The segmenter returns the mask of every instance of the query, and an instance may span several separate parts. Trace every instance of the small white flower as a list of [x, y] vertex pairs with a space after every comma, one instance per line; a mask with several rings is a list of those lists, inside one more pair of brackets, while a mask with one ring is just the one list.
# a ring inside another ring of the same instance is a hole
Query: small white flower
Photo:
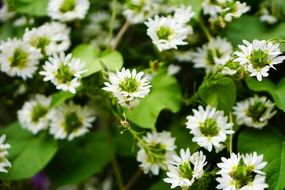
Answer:
[[224, 19], [226, 22], [230, 22], [234, 19], [232, 18], [238, 18], [242, 16], [240, 15], [242, 15], [250, 10], [250, 8], [245, 4], [247, 3], [242, 3], [238, 1], [232, 1], [230, 0], [229, 3], [234, 3], [229, 5], [232, 5], [232, 7], [229, 7], [227, 4], [227, 7], [221, 11], [224, 15]]
[[104, 83], [106, 85], [103, 89], [109, 92], [113, 93], [113, 94], [118, 100], [120, 105], [129, 109], [130, 109], [135, 106], [139, 103], [139, 99], [143, 98], [149, 94], [150, 90], [151, 87], [150, 82], [145, 76], [144, 78], [144, 73], [142, 72], [137, 73], [135, 69], [134, 68], [131, 72], [129, 69], [122, 68], [122, 70], [115, 73], [110, 73], [109, 76], [109, 81]]
[[89, 0], [49, 0], [48, 7], [48, 14], [52, 19], [57, 20], [64, 22], [71, 21], [77, 19], [84, 19], [87, 12], [89, 8], [90, 4]]
[[23, 36], [23, 40], [31, 45], [36, 48], [40, 49], [43, 55], [51, 55], [57, 53], [59, 53], [68, 49], [70, 45], [70, 41], [69, 37], [70, 29], [66, 27], [66, 25], [56, 22], [50, 22], [52, 23], [47, 23], [37, 28], [33, 28], [31, 29], [32, 30], [26, 29], [24, 34]]
[[177, 21], [182, 23], [184, 24], [188, 23], [194, 16], [195, 14], [196, 13], [192, 11], [192, 6], [188, 6], [182, 5], [180, 7], [175, 9], [174, 12], [173, 18], [177, 20]]
[[197, 51], [190, 54], [190, 56], [192, 59], [195, 68], [204, 68], [206, 69], [206, 73], [213, 72], [220, 66], [225, 65], [230, 59], [232, 52], [232, 48], [233, 50], [231, 43], [226, 40], [225, 38], [217, 37], [216, 37], [208, 43], [197, 49]]
[[187, 26], [183, 23], [180, 22], [176, 19], [169, 16], [167, 17], [160, 17], [157, 15], [153, 18], [148, 18], [148, 19], [145, 23], [148, 28], [147, 31], [147, 35], [151, 38], [153, 43], [155, 44], [159, 51], [161, 51], [169, 49], [177, 49], [178, 44], [179, 45], [185, 45], [188, 43], [184, 41], [191, 32], [192, 34], [192, 30], [191, 26]]
[[174, 75], [178, 73], [181, 69], [181, 67], [177, 65], [171, 64], [170, 64], [167, 69], [167, 74], [170, 75]]
[[192, 61], [191, 53], [192, 55], [193, 51], [191, 50], [187, 50], [189, 51], [176, 51], [174, 52], [175, 58], [177, 61], [182, 62], [188, 62]]
[[71, 54], [68, 54], [66, 57], [62, 51], [60, 55], [56, 54], [55, 54], [47, 60], [45, 64], [43, 67], [44, 70], [39, 73], [44, 76], [44, 81], [50, 81], [55, 85], [57, 89], [60, 89], [64, 91], [69, 91], [72, 93], [76, 93], [76, 89], [80, 84], [81, 75], [86, 71], [85, 68], [85, 64], [82, 62], [77, 58], [73, 58]]
[[77, 137], [82, 136], [87, 133], [92, 126], [92, 122], [95, 120], [94, 111], [93, 111], [87, 107], [82, 107], [79, 105], [75, 105], [75, 104], [71, 102], [63, 105], [50, 111], [49, 118], [50, 116], [50, 131], [49, 129], [50, 134], [54, 136], [55, 139], [67, 139], [70, 141]]
[[258, 156], [256, 152], [244, 155], [236, 154], [232, 153], [230, 158], [222, 158], [222, 162], [216, 165], [221, 169], [217, 174], [221, 176], [216, 179], [219, 183], [216, 189], [231, 190], [265, 190], [268, 186], [265, 181], [264, 171], [263, 173], [262, 170], [266, 165], [266, 162], [263, 161], [263, 155]]
[[183, 188], [187, 188], [191, 186], [195, 181], [195, 180], [200, 178], [202, 177], [204, 173], [204, 169], [203, 168], [206, 164], [206, 156], [200, 151], [201, 152], [196, 152], [191, 156], [189, 149], [187, 147], [186, 151], [182, 149], [180, 151], [180, 157], [176, 155], [173, 156], [173, 161], [169, 163], [167, 175], [167, 178], [164, 178], [164, 181], [171, 184], [171, 188], [179, 187]]
[[39, 61], [42, 57], [40, 51], [34, 48], [27, 43], [17, 39], [9, 39], [5, 42], [1, 43], [0, 48], [0, 55], [1, 71], [2, 71], [6, 73], [10, 76], [18, 76], [24, 79], [25, 80], [28, 78], [32, 78], [34, 73], [36, 72]]
[[269, 10], [267, 8], [263, 8], [261, 11], [262, 16], [261, 14], [260, 19], [260, 20], [269, 24], [275, 24], [278, 20], [277, 18], [270, 14]]
[[276, 113], [274, 109], [274, 103], [273, 103], [265, 97], [261, 97], [255, 96], [242, 101], [237, 103], [233, 108], [233, 113], [236, 117], [236, 120], [239, 125], [246, 125], [246, 126], [260, 129], [267, 125], [269, 119], [273, 117]]
[[167, 166], [167, 164], [172, 158], [172, 157], [175, 153], [175, 138], [171, 137], [171, 134], [168, 132], [151, 132], [153, 133], [148, 133], [143, 137], [143, 141], [144, 145], [139, 143], [138, 145], [140, 149], [137, 154], [137, 162], [141, 162], [140, 167], [143, 169], [144, 173], [151, 173], [154, 175], [158, 175], [160, 169], [166, 170]]
[[51, 98], [50, 97], [46, 97], [38, 94], [32, 99], [24, 103], [23, 107], [18, 111], [18, 118], [20, 123], [22, 127], [28, 130], [34, 134], [36, 134], [40, 131], [46, 129], [47, 129], [49, 122], [48, 115], [49, 107], [51, 102]]
[[234, 132], [232, 129], [233, 124], [228, 122], [227, 116], [224, 116], [224, 111], [219, 111], [209, 106], [207, 106], [205, 110], [202, 106], [198, 106], [198, 110], [193, 109], [194, 115], [187, 116], [187, 120], [186, 127], [190, 129], [190, 133], [194, 135], [192, 141], [197, 142], [197, 144], [211, 152], [214, 146], [216, 153], [220, 151], [225, 147], [224, 144], [227, 138], [227, 134], [233, 134]]
[[2, 7], [0, 9], [0, 21], [4, 22], [8, 20], [14, 16], [15, 14], [16, 13], [10, 10], [9, 9], [8, 3], [6, 1], [2, 1]]
[[250, 76], [256, 76], [256, 77], [260, 82], [262, 79], [262, 77], [266, 77], [268, 76], [268, 72], [270, 68], [274, 68], [275, 69], [274, 65], [282, 63], [282, 62], [285, 58], [285, 56], [278, 56], [282, 53], [281, 52], [279, 48], [279, 44], [275, 44], [264, 40], [255, 40], [251, 43], [245, 40], [243, 40], [244, 45], [239, 45], [240, 50], [242, 50], [234, 53], [238, 57], [233, 61], [239, 62], [241, 66], [243, 66], [250, 74]]
[[11, 163], [8, 161], [7, 156], [9, 155], [8, 150], [11, 146], [8, 144], [6, 143], [5, 145], [6, 136], [4, 135], [3, 134], [0, 138], [0, 173], [3, 172], [1, 173], [6, 173], [8, 172], [6, 168], [9, 167], [11, 167]]
[[202, 4], [203, 13], [206, 15], [210, 15], [212, 17], [216, 18], [218, 15], [222, 10], [222, 7], [218, 4], [214, 2], [216, 1], [208, 0], [204, 0]]

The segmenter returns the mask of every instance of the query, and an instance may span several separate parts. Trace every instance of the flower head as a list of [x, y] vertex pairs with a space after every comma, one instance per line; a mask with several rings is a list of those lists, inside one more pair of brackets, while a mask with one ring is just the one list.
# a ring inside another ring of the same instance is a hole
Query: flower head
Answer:
[[81, 75], [86, 71], [85, 68], [85, 64], [78, 59], [77, 58], [73, 58], [71, 54], [68, 54], [66, 57], [63, 52], [59, 55], [55, 54], [47, 60], [45, 64], [43, 67], [44, 70], [39, 73], [44, 76], [44, 81], [50, 81], [55, 85], [57, 89], [60, 89], [64, 91], [70, 91], [71, 93], [75, 93], [77, 88], [80, 84]]
[[187, 116], [187, 120], [186, 127], [190, 129], [190, 133], [194, 135], [194, 137], [192, 140], [209, 151], [213, 151], [212, 150], [214, 147], [216, 151], [217, 152], [221, 150], [226, 146], [224, 146], [224, 142], [226, 141], [228, 133], [229, 134], [233, 134], [234, 132], [232, 129], [233, 124], [228, 122], [228, 120], [227, 116], [224, 116], [224, 112], [223, 111], [219, 111], [214, 108], [207, 106], [205, 110], [202, 106], [198, 106], [198, 110], [193, 109], [194, 115]]
[[171, 137], [171, 134], [168, 132], [151, 132], [153, 133], [148, 133], [143, 137], [143, 141], [144, 145], [139, 143], [138, 145], [140, 149], [137, 154], [137, 162], [141, 162], [140, 166], [144, 171], [144, 173], [151, 173], [154, 175], [158, 175], [159, 173], [159, 169], [161, 169], [166, 170], [167, 166], [167, 164], [172, 158], [172, 157], [175, 153], [174, 151], [176, 147], [175, 144], [175, 138]]
[[235, 52], [235, 53], [237, 57], [234, 61], [239, 62], [241, 66], [243, 66], [250, 74], [250, 76], [255, 76], [260, 82], [262, 79], [262, 77], [266, 77], [269, 75], [268, 72], [270, 68], [275, 68], [274, 65], [281, 63], [285, 58], [285, 56], [278, 56], [282, 53], [281, 52], [279, 48], [279, 44], [275, 44], [264, 40], [255, 40], [251, 43], [245, 40], [243, 41], [244, 45], [240, 45], [237, 47], [239, 47], [241, 51]]
[[261, 97], [256, 96], [252, 97], [237, 103], [234, 107], [233, 109], [233, 113], [236, 117], [237, 123], [240, 125], [244, 124], [246, 126], [260, 129], [267, 125], [269, 119], [273, 117], [275, 115], [276, 111], [274, 111], [274, 103], [273, 103], [265, 97]]
[[7, 173], [7, 171], [6, 167], [11, 167], [11, 163], [8, 161], [7, 156], [9, 155], [8, 150], [11, 146], [9, 144], [5, 144], [6, 136], [4, 135], [3, 134], [0, 138], [0, 173], [3, 172], [3, 173]]
[[51, 111], [49, 115], [50, 121], [50, 128], [49, 132], [53, 135], [55, 139], [67, 139], [70, 141], [77, 137], [81, 136], [88, 132], [90, 127], [92, 127], [92, 123], [95, 119], [94, 112], [90, 109], [87, 107], [82, 107], [71, 102], [67, 103], [69, 104], [65, 104], [59, 107], [52, 110]]
[[46, 129], [47, 129], [49, 123], [48, 114], [49, 109], [51, 101], [51, 97], [47, 97], [38, 94], [32, 99], [26, 102], [25, 103], [22, 108], [18, 111], [18, 118], [20, 123], [22, 127], [30, 131], [34, 134], [36, 134], [40, 131]]
[[169, 163], [167, 175], [167, 178], [164, 178], [164, 181], [171, 184], [171, 188], [179, 187], [184, 188], [190, 187], [195, 181], [195, 180], [199, 179], [203, 176], [204, 172], [203, 168], [206, 164], [206, 157], [201, 151], [199, 152], [195, 152], [192, 156], [188, 148], [186, 150], [182, 149], [180, 151], [180, 156], [174, 155], [173, 157], [173, 161]]
[[131, 72], [129, 69], [122, 68], [122, 70], [115, 73], [110, 73], [109, 76], [109, 81], [104, 83], [106, 85], [103, 89], [107, 91], [112, 92], [114, 96], [118, 99], [120, 105], [129, 109], [130, 109], [135, 106], [139, 103], [139, 99], [143, 98], [147, 95], [149, 94], [151, 85], [150, 84], [149, 80], [145, 77], [143, 72], [139, 72], [138, 74], [134, 68]]
[[57, 20], [64, 22], [71, 21], [77, 19], [83, 19], [85, 16], [89, 8], [90, 4], [89, 0], [49, 0], [48, 7], [48, 14], [52, 19]]
[[32, 78], [34, 73], [36, 72], [39, 61], [42, 57], [40, 51], [34, 48], [30, 45], [27, 43], [17, 39], [8, 39], [7, 41], [2, 43], [0, 46], [0, 63], [1, 71], [6, 73], [10, 76], [18, 76], [24, 79], [24, 80], [28, 78]]
[[216, 179], [219, 183], [216, 189], [231, 189], [235, 190], [242, 189], [246, 190], [247, 189], [255, 189], [262, 190], [268, 187], [265, 181], [265, 177], [262, 169], [266, 166], [266, 162], [263, 162], [263, 156], [261, 155], [258, 156], [256, 152], [244, 155], [236, 154], [232, 153], [230, 158], [222, 158], [222, 162], [216, 165], [221, 169], [217, 174], [222, 175]]

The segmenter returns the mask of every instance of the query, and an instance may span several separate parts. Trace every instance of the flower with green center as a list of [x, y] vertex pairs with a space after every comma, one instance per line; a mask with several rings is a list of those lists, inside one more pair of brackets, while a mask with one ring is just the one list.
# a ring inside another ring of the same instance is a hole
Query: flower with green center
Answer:
[[137, 73], [135, 69], [134, 68], [131, 72], [129, 69], [122, 68], [122, 70], [115, 73], [110, 73], [109, 76], [109, 82], [104, 82], [105, 86], [103, 89], [107, 91], [112, 93], [115, 98], [117, 98], [118, 101], [120, 105], [129, 109], [130, 109], [138, 104], [140, 99], [145, 97], [150, 92], [150, 88], [151, 86], [149, 81], [145, 76], [144, 78], [144, 73], [142, 72]]
[[164, 26], [162, 26], [158, 28], [157, 31], [157, 35], [160, 40], [169, 40], [173, 37], [173, 33], [171, 29], [171, 28]]
[[50, 128], [49, 132], [53, 135], [55, 139], [65, 139], [72, 140], [77, 137], [82, 136], [87, 133], [92, 126], [92, 122], [95, 120], [94, 111], [92, 111], [89, 107], [77, 105], [71, 102], [67, 103], [69, 104], [65, 104], [57, 108], [53, 109], [49, 115], [50, 121]]
[[171, 137], [171, 134], [168, 132], [151, 132], [153, 133], [148, 133], [143, 137], [143, 141], [138, 144], [139, 145], [140, 149], [137, 154], [137, 161], [141, 163], [140, 166], [143, 169], [144, 173], [152, 173], [153, 175], [157, 175], [159, 174], [159, 170], [161, 169], [165, 170], [167, 168], [167, 164], [172, 157], [175, 153], [174, 151], [176, 147], [175, 144], [175, 138]]
[[12, 57], [10, 57], [11, 66], [14, 67], [24, 68], [28, 63], [27, 64], [28, 60], [28, 56], [27, 52], [26, 52], [23, 50], [19, 48], [17, 48], [17, 50], [16, 48]]
[[18, 119], [21, 125], [24, 129], [26, 129], [34, 134], [36, 134], [43, 130], [47, 129], [49, 122], [48, 116], [49, 112], [50, 102], [51, 104], [51, 98], [43, 95], [37, 94], [35, 97], [25, 103], [22, 108], [18, 111]]
[[59, 9], [60, 11], [64, 13], [65, 12], [72, 11], [75, 7], [75, 0], [64, 0], [61, 5]]
[[209, 106], [207, 106], [205, 110], [202, 106], [198, 106], [198, 110], [194, 109], [193, 110], [194, 115], [187, 116], [187, 120], [186, 127], [190, 129], [190, 133], [194, 135], [192, 141], [197, 142], [197, 144], [203, 147], [209, 151], [212, 151], [213, 148], [215, 148], [216, 152], [220, 151], [224, 148], [224, 144], [227, 138], [227, 134], [233, 134], [234, 132], [232, 129], [233, 124], [229, 122], [227, 116], [225, 116], [223, 111], [219, 111]]
[[233, 114], [235, 115], [237, 123], [240, 125], [246, 125], [246, 126], [260, 129], [267, 125], [269, 119], [273, 117], [274, 116], [276, 112], [274, 109], [274, 104], [269, 100], [265, 97], [261, 97], [255, 96], [250, 98], [249, 98], [239, 102], [237, 102], [236, 106], [233, 107]]

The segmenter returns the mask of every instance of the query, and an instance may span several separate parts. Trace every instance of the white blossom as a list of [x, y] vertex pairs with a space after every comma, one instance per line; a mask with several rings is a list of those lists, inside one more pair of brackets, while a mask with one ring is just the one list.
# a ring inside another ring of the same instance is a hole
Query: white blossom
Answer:
[[3, 134], [0, 138], [0, 174], [1, 172], [3, 173], [7, 173], [8, 171], [7, 172], [7, 167], [11, 167], [11, 163], [8, 161], [7, 156], [9, 155], [8, 150], [11, 146], [8, 144], [6, 143], [5, 145], [6, 136], [4, 135]]

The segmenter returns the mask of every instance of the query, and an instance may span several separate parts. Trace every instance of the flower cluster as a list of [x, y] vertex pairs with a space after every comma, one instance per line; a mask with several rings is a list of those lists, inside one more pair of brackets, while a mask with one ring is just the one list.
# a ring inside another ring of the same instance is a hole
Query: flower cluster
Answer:
[[220, 174], [222, 176], [217, 178], [218, 184], [217, 189], [254, 189], [263, 190], [267, 188], [268, 186], [265, 181], [265, 175], [262, 170], [266, 165], [267, 163], [263, 161], [263, 155], [257, 155], [256, 151], [254, 153], [242, 155], [232, 153], [229, 159], [222, 157], [222, 162], [217, 164], [220, 169], [220, 171], [216, 174]]
[[11, 167], [11, 163], [8, 161], [7, 156], [9, 155], [8, 150], [11, 146], [8, 144], [6, 143], [5, 145], [6, 136], [4, 135], [3, 134], [0, 138], [0, 173], [5, 172], [3, 173], [7, 173], [8, 172], [6, 168], [9, 167]]

